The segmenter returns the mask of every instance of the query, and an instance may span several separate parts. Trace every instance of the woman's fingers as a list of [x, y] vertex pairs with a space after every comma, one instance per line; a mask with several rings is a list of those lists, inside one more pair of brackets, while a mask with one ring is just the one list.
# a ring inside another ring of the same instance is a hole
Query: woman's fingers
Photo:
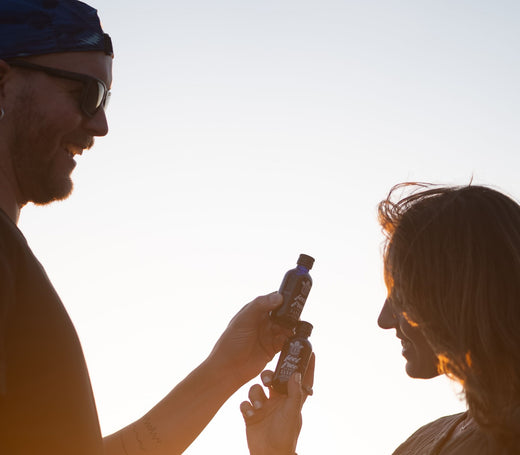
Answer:
[[269, 370], [264, 370], [261, 374], [261, 379], [264, 386], [269, 387], [271, 386], [274, 374], [275, 373]]
[[305, 375], [302, 381], [302, 388], [305, 395], [304, 400], [308, 397], [313, 395], [314, 374], [315, 368], [315, 355], [316, 354], [312, 353], [309, 362]]
[[240, 409], [242, 413], [245, 420], [247, 420], [252, 417], [253, 417], [255, 413], [253, 408], [250, 402], [249, 401], [245, 401], [240, 404]]
[[255, 411], [262, 409], [264, 405], [268, 399], [265, 393], [263, 388], [259, 384], [255, 384], [250, 388], [248, 396], [250, 401], [245, 401], [240, 404], [240, 409], [244, 417], [244, 419], [248, 420], [255, 415]]
[[[312, 395], [313, 391], [312, 387], [314, 383], [315, 357], [314, 352], [311, 356], [305, 375], [303, 377], [298, 373], [293, 375], [288, 385], [288, 397], [294, 411], [298, 413], [307, 397]], [[263, 408], [268, 399], [263, 387], [259, 384], [255, 384], [250, 388], [248, 396], [250, 401], [245, 401], [240, 404], [240, 409], [246, 421], [250, 421], [257, 411]], [[261, 378], [263, 385], [269, 389], [271, 397], [278, 394], [271, 388], [274, 375], [274, 371], [266, 370], [261, 373]]]
[[255, 384], [250, 388], [249, 393], [249, 398], [250, 402], [255, 410], [261, 409], [266, 401], [268, 400], [263, 388], [259, 384]]

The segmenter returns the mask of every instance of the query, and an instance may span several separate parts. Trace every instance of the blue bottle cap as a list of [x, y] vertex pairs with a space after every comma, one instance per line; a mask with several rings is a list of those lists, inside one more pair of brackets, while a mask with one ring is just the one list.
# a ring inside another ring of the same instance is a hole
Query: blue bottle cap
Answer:
[[299, 259], [298, 257], [297, 265], [301, 265], [307, 268], [308, 270], [312, 269], [315, 259], [312, 257], [308, 255], [304, 254], [300, 254]]
[[311, 335], [313, 329], [313, 325], [311, 323], [304, 321], [298, 321], [295, 331], [296, 334], [299, 335], [303, 336], [308, 337]]

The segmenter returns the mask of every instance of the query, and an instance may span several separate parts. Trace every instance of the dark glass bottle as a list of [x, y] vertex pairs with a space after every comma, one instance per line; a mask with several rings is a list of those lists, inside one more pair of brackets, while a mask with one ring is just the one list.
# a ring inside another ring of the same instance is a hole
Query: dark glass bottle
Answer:
[[272, 386], [276, 391], [283, 394], [287, 394], [287, 384], [293, 373], [300, 372], [303, 376], [307, 369], [310, 357], [312, 353], [312, 346], [308, 338], [311, 334], [313, 327], [310, 323], [303, 321], [299, 321], [296, 330], [295, 335], [288, 339], [284, 345], [280, 355], [273, 379]]
[[294, 328], [298, 322], [307, 298], [312, 286], [312, 279], [308, 272], [312, 267], [315, 259], [305, 254], [300, 254], [296, 268], [288, 271], [285, 275], [281, 284], [279, 291], [283, 298], [283, 304], [275, 310], [271, 311], [271, 316], [275, 322], [287, 328]]

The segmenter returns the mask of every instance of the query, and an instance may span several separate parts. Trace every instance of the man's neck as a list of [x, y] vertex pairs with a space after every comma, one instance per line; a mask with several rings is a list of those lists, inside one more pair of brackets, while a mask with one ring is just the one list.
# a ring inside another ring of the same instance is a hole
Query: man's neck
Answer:
[[16, 225], [19, 219], [21, 206], [18, 202], [15, 191], [14, 186], [10, 177], [9, 173], [5, 171], [5, 166], [0, 165], [0, 207], [10, 218]]
[[9, 157], [9, 156], [5, 151], [6, 149], [0, 143], [0, 207], [10, 218], [16, 225], [18, 222], [22, 205], [19, 205], [16, 188], [16, 182]]
[[9, 195], [9, 189], [4, 188], [0, 187], [0, 207], [9, 217], [16, 225], [19, 219], [20, 213], [20, 208], [17, 203], [15, 198]]

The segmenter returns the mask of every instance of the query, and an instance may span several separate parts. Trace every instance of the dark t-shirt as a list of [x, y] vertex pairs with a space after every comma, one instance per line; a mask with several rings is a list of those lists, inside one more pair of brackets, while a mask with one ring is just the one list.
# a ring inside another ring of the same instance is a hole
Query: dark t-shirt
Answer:
[[42, 455], [101, 455], [103, 451], [102, 440], [94, 398], [84, 357], [77, 334], [59, 297], [50, 282], [43, 268], [33, 255], [25, 239], [14, 223], [0, 209], [0, 454], [23, 455], [35, 454]]

